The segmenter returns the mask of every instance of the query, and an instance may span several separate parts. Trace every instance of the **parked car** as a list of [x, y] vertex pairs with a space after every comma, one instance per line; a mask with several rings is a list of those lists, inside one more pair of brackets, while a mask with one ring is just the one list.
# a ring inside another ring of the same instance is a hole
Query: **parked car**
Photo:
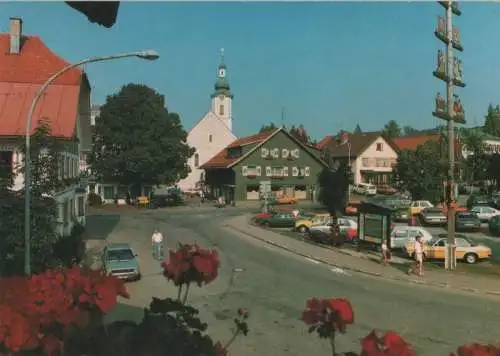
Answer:
[[303, 219], [308, 217], [298, 216], [296, 218], [292, 212], [273, 212], [269, 217], [260, 219], [260, 224], [266, 227], [292, 228], [294, 227], [297, 219]]
[[[475, 243], [464, 235], [457, 234], [455, 235], [456, 251], [456, 258], [462, 260], [467, 263], [472, 264], [478, 261], [490, 258], [492, 254], [492, 250], [487, 246]], [[441, 234], [424, 244], [424, 255], [426, 259], [440, 260], [444, 260], [445, 257], [447, 238], [446, 234]], [[405, 246], [405, 252], [409, 257], [413, 257], [414, 251], [413, 243], [407, 243]]]
[[423, 225], [444, 225], [447, 221], [447, 217], [442, 210], [442, 209], [435, 207], [431, 207], [433, 208], [425, 208], [420, 214], [420, 220]]
[[474, 206], [490, 206], [491, 200], [491, 199], [488, 195], [482, 194], [471, 194], [468, 198], [466, 205], [467, 209], [471, 210]]
[[[315, 225], [311, 226], [308, 232], [308, 236], [311, 240], [323, 243], [332, 243], [332, 223], [329, 222], [321, 225]], [[337, 224], [336, 228], [338, 229], [339, 233], [345, 240], [352, 241], [356, 238], [358, 229], [357, 222], [352, 219], [348, 217], [341, 217], [337, 219]]]
[[356, 215], [358, 211], [357, 206], [357, 204], [351, 203], [349, 203], [345, 209], [345, 214], [350, 215]]
[[409, 208], [402, 208], [398, 209], [393, 213], [392, 218], [394, 221], [401, 222], [407, 222], [409, 218], [408, 209]]
[[477, 214], [473, 212], [457, 212], [455, 216], [455, 231], [480, 231], [481, 227], [481, 222]]
[[281, 196], [277, 198], [277, 204], [295, 204], [297, 203], [297, 199], [294, 197], [289, 196], [285, 195], [286, 196]]
[[433, 207], [435, 206], [428, 201], [424, 200], [418, 200], [416, 201], [411, 202], [409, 209], [410, 209], [410, 215], [419, 215], [424, 209]]
[[495, 236], [499, 236], [500, 234], [500, 216], [499, 215], [492, 217], [488, 222], [488, 228], [491, 235]]
[[488, 221], [494, 216], [500, 215], [500, 211], [488, 206], [474, 206], [469, 210], [472, 212], [476, 213], [481, 221], [483, 222], [487, 222]]
[[394, 188], [388, 185], [379, 185], [381, 186], [377, 186], [377, 193], [387, 195], [393, 195], [397, 193], [397, 189]]
[[356, 185], [354, 189], [356, 193], [364, 195], [372, 196], [377, 194], [377, 189], [375, 185], [368, 183], [360, 183]]
[[103, 262], [105, 271], [109, 274], [118, 278], [128, 280], [137, 280], [141, 279], [141, 274], [138, 260], [137, 259], [137, 255], [132, 249], [129, 244], [123, 243], [115, 243], [106, 245], [103, 252]]
[[325, 225], [331, 222], [331, 217], [329, 213], [323, 213], [321, 214], [316, 214], [311, 217], [312, 218], [306, 219], [298, 219], [295, 223], [294, 229], [302, 233], [306, 233], [311, 227], [311, 226], [320, 225]]
[[422, 238], [423, 241], [429, 241], [433, 238], [430, 232], [425, 229], [425, 228], [417, 226], [397, 226], [392, 229], [390, 237], [391, 241], [391, 249], [396, 250], [403, 249], [406, 243], [414, 241], [416, 236], [420, 235], [424, 236]]

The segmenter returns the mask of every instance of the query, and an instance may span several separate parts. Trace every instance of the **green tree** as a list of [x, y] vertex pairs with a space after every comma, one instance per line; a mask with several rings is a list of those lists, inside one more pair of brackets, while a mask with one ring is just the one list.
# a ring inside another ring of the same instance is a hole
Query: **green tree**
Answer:
[[419, 130], [416, 129], [410, 126], [404, 126], [402, 130], [404, 136], [410, 136], [419, 134]]
[[500, 137], [500, 106], [498, 105], [494, 108], [492, 104], [488, 105], [487, 113], [485, 116], [485, 120], [483, 129], [485, 133], [493, 136]]
[[353, 133], [356, 134], [361, 134], [363, 133], [361, 128], [359, 124], [357, 124], [355, 128]]
[[303, 125], [302, 124], [297, 127], [293, 125], [290, 130], [290, 134], [294, 136], [296, 138], [301, 142], [306, 145], [310, 144], [311, 140], [305, 129]]
[[439, 143], [430, 141], [420, 146], [415, 150], [404, 150], [398, 155], [397, 162], [394, 172], [395, 178], [402, 188], [410, 192], [414, 200], [424, 199], [435, 202], [440, 201], [442, 197], [443, 182], [446, 178], [446, 163], [444, 159], [441, 159], [441, 149]]
[[401, 136], [401, 129], [398, 123], [394, 120], [390, 120], [387, 124], [385, 124], [383, 131], [385, 135], [386, 135], [391, 138], [393, 138]]
[[101, 107], [100, 118], [96, 123], [96, 135], [93, 146], [93, 151], [89, 159], [92, 172], [102, 181], [115, 182], [135, 190], [144, 185], [171, 185], [186, 177], [189, 172], [187, 161], [194, 153], [194, 149], [186, 144], [187, 134], [183, 128], [178, 114], [167, 112], [164, 96], [144, 85], [134, 84], [127, 84], [117, 93], [108, 97], [106, 103]]
[[[57, 209], [55, 201], [50, 197], [61, 187], [59, 178], [60, 152], [63, 146], [51, 133], [50, 125], [45, 121], [40, 121], [31, 138], [31, 168], [32, 174], [31, 187], [31, 267], [34, 274], [58, 266], [66, 256], [59, 256], [54, 253], [54, 246], [60, 239], [56, 231], [58, 225], [57, 216]], [[2, 221], [0, 228], [0, 275], [24, 275], [24, 253], [25, 249], [24, 238], [24, 192], [15, 192], [11, 191], [9, 184], [3, 184], [0, 188], [0, 214]], [[25, 173], [25, 162], [21, 162], [21, 166], [16, 167], [20, 173]], [[23, 153], [27, 152], [23, 140], [21, 145]]]
[[487, 174], [488, 178], [494, 181], [497, 189], [500, 189], [500, 154], [496, 153], [490, 155], [488, 155], [487, 160], [488, 160], [487, 167]]
[[485, 152], [483, 143], [485, 134], [481, 131], [467, 128], [460, 129], [460, 135], [461, 141], [466, 150], [467, 154], [464, 164], [466, 171], [467, 180], [471, 182], [479, 180], [486, 180], [487, 178], [489, 160]]
[[266, 132], [275, 131], [278, 127], [272, 122], [269, 124], [263, 125], [259, 131], [259, 133], [262, 133]]

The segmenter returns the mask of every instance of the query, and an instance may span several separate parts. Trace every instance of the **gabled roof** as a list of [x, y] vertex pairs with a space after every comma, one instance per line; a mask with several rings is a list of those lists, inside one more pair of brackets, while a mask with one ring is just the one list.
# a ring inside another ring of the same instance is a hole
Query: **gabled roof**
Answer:
[[320, 150], [323, 150], [331, 141], [335, 139], [336, 136], [330, 135], [329, 136], [325, 136], [321, 141], [317, 143], [316, 148]]
[[224, 130], [231, 134], [235, 139], [236, 137], [234, 134], [222, 120], [217, 114], [211, 111], [209, 111], [205, 113], [201, 118], [188, 132], [188, 134], [194, 130], [197, 126], [201, 124], [208, 115], [214, 116], [217, 120], [223, 126]]
[[278, 129], [274, 131], [265, 132], [250, 136], [239, 138], [234, 141], [204, 164], [200, 168], [204, 169], [217, 168], [229, 168], [233, 164], [241, 159], [241, 157], [234, 157], [228, 158], [228, 152], [230, 148], [232, 148], [252, 144], [256, 144], [261, 143], [265, 141], [279, 131], [281, 129]]
[[[22, 36], [20, 54], [9, 54], [10, 38], [9, 34], [0, 34], [0, 135], [9, 136], [25, 135], [27, 114], [36, 93], [44, 82], [51, 76], [69, 64], [55, 54], [36, 36]], [[80, 68], [74, 68], [62, 75], [45, 91], [38, 103], [33, 117], [32, 130], [38, 125], [38, 121], [42, 119], [49, 122], [54, 136], [69, 138], [73, 136], [77, 117], [80, 90], [82, 84], [90, 87], [85, 73]]]
[[[375, 132], [367, 132], [358, 134], [354, 133], [347, 134], [347, 141], [351, 145], [343, 144], [339, 144], [336, 140], [336, 136], [327, 136], [323, 139], [324, 143], [323, 149], [328, 148], [331, 157], [348, 157], [349, 155], [354, 158], [359, 156], [367, 149], [379, 138], [383, 138], [391, 148], [392, 148], [398, 153], [399, 149], [392, 140], [379, 131]], [[330, 138], [327, 141], [326, 138]]]
[[398, 137], [393, 139], [394, 143], [397, 145], [400, 150], [406, 150], [404, 149], [415, 150], [419, 146], [424, 144], [429, 141], [436, 142], [440, 141], [441, 137], [439, 134], [435, 134], [431, 135], [426, 135], [410, 136]]
[[[230, 168], [237, 164], [250, 155], [265, 143], [280, 132], [284, 133], [293, 141], [300, 146], [317, 161], [326, 166], [326, 163], [316, 156], [309, 150], [313, 149], [305, 145], [292, 135], [281, 127], [273, 131], [264, 132], [258, 134], [237, 139], [199, 168], [205, 169], [224, 168]], [[229, 149], [242, 146], [248, 145], [255, 144], [255, 146], [245, 154], [239, 157], [233, 158], [228, 158], [227, 155]]]

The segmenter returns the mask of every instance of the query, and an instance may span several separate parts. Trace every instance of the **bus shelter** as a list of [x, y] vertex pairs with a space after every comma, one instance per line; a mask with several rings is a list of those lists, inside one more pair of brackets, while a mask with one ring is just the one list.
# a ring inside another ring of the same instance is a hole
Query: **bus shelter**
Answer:
[[379, 247], [385, 239], [385, 241], [389, 251], [391, 250], [391, 241], [390, 237], [392, 221], [392, 216], [395, 212], [395, 210], [389, 207], [382, 205], [366, 202], [361, 202], [358, 208], [358, 238], [360, 243], [372, 244], [377, 247]]

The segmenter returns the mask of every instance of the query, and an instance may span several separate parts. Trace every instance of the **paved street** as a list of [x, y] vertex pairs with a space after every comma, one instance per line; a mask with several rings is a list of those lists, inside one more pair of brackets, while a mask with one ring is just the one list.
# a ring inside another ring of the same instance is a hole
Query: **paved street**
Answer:
[[225, 209], [210, 211], [193, 210], [186, 212], [151, 211], [138, 214], [134, 212], [90, 218], [89, 235], [107, 234], [110, 241], [129, 242], [138, 251], [144, 276], [143, 281], [128, 284], [132, 299], [116, 310], [112, 318], [137, 317], [152, 296], [174, 295], [175, 290], [161, 277], [159, 265], [151, 259], [150, 233], [154, 227], [160, 228], [167, 237], [167, 247], [174, 247], [177, 242], [197, 242], [204, 246], [214, 246], [220, 249], [222, 268], [219, 279], [213, 284], [201, 290], [195, 289], [191, 300], [202, 309], [202, 315], [210, 325], [211, 335], [218, 339], [228, 340], [234, 311], [239, 307], [247, 307], [251, 312], [249, 337], [237, 340], [233, 345], [234, 355], [302, 355], [307, 354], [328, 355], [327, 343], [307, 334], [307, 328], [298, 320], [306, 299], [313, 296], [323, 297], [344, 296], [352, 300], [356, 314], [356, 324], [349, 328], [348, 334], [338, 337], [341, 351], [357, 348], [359, 338], [367, 334], [373, 327], [398, 330], [414, 345], [419, 355], [446, 355], [453, 347], [466, 341], [493, 341], [497, 339], [496, 325], [500, 315], [500, 300], [459, 293], [451, 293], [443, 289], [373, 278], [350, 272], [332, 268], [278, 249], [231, 231], [224, 227], [224, 220], [239, 213], [238, 209]]

